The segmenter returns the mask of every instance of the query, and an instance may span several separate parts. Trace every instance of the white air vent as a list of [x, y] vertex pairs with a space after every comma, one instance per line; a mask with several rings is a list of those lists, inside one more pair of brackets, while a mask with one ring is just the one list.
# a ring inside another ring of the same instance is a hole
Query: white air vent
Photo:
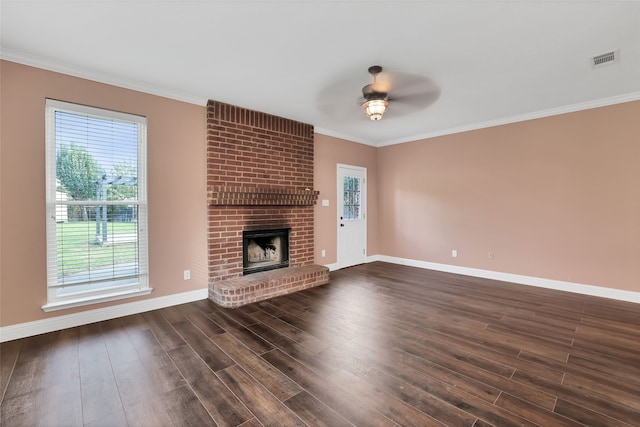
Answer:
[[595, 68], [601, 67], [607, 65], [613, 64], [619, 62], [619, 58], [620, 54], [618, 48], [616, 50], [595, 56], [592, 59], [592, 67]]

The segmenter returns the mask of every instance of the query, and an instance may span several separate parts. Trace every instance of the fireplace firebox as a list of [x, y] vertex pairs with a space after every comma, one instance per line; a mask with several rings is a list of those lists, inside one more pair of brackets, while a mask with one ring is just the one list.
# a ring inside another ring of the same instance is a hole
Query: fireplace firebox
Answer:
[[243, 275], [281, 268], [285, 268], [289, 266], [289, 236], [290, 228], [284, 229], [243, 231]]

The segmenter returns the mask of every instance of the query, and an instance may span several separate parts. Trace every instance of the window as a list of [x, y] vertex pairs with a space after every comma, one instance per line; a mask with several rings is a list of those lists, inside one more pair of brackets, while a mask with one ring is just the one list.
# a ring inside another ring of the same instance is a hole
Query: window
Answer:
[[361, 203], [361, 178], [350, 176], [345, 176], [343, 183], [343, 220], [362, 220], [360, 207]]
[[149, 293], [147, 264], [146, 141], [146, 118], [138, 116], [51, 100], [46, 101], [47, 268], [48, 303], [42, 308], [46, 311]]

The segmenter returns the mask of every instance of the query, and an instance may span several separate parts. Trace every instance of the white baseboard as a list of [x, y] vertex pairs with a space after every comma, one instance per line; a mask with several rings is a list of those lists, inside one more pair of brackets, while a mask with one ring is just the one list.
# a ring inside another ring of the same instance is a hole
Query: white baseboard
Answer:
[[367, 258], [367, 262], [381, 261], [439, 271], [484, 278], [520, 284], [551, 289], [630, 302], [636, 303], [640, 303], [640, 292], [636, 292], [570, 282], [542, 278], [473, 268], [428, 262], [388, 256], [384, 255], [376, 255]]
[[339, 265], [336, 263], [332, 263], [334, 264], [325, 264], [325, 266], [329, 268], [330, 271], [334, 271], [339, 269]]
[[208, 298], [208, 288], [204, 288], [187, 292], [153, 298], [86, 311], [8, 326], [0, 327], [0, 342], [8, 341], [82, 325], [139, 313], [185, 303], [201, 300]]
[[[97, 322], [190, 302], [208, 299], [208, 288], [192, 291], [122, 304], [34, 321], [19, 324], [0, 327], [0, 342], [4, 342], [91, 323]], [[640, 292], [636, 292], [582, 284], [480, 269], [421, 261], [382, 255], [367, 256], [366, 263], [379, 261], [439, 271], [484, 278], [563, 291], [636, 303], [640, 303]], [[331, 272], [338, 269], [338, 264], [327, 264]]]

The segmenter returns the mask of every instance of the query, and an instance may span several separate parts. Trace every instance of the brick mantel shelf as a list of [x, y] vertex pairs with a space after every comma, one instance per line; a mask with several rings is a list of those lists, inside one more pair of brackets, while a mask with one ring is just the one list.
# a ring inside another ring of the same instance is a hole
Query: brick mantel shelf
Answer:
[[208, 193], [208, 206], [314, 206], [319, 196], [319, 191], [314, 191], [310, 189], [303, 189], [299, 190], [291, 189], [250, 187], [238, 186], [213, 186]]

